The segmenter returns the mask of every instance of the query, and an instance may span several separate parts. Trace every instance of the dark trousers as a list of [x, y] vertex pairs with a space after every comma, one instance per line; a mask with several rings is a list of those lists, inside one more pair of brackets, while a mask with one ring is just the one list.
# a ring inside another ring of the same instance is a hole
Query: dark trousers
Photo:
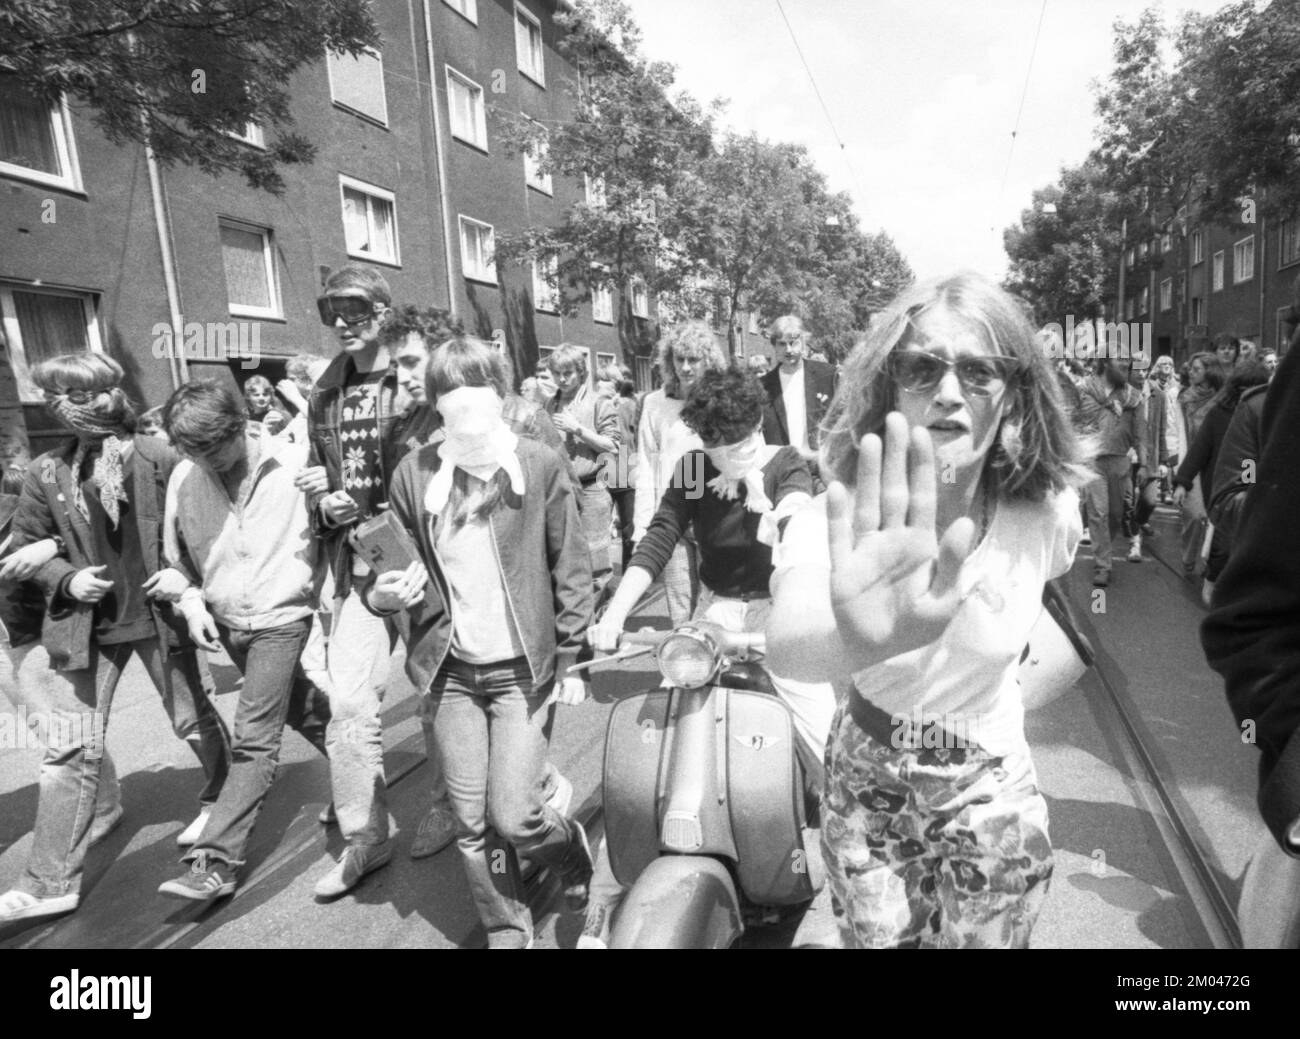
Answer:
[[631, 488], [610, 490], [616, 517], [622, 552], [622, 572], [626, 572], [633, 552], [633, 542], [632, 537], [634, 526], [635, 490]]
[[310, 632], [310, 616], [279, 627], [253, 631], [241, 631], [218, 625], [220, 639], [230, 657], [245, 677], [236, 711], [232, 752], [232, 764], [211, 815], [197, 843], [184, 858], [188, 862], [201, 853], [234, 867], [242, 866], [248, 840], [277, 769], [284, 727], [287, 723], [324, 754], [326, 726], [330, 717], [327, 699], [300, 673], [299, 659]]

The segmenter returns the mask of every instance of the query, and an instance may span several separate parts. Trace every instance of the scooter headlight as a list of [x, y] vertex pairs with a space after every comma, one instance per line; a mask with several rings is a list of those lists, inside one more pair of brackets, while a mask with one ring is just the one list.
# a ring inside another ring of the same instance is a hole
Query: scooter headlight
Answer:
[[686, 688], [697, 688], [708, 684], [716, 675], [722, 660], [722, 656], [714, 640], [705, 632], [693, 627], [685, 627], [677, 630], [663, 641], [657, 653], [657, 662], [662, 675], [671, 685]]

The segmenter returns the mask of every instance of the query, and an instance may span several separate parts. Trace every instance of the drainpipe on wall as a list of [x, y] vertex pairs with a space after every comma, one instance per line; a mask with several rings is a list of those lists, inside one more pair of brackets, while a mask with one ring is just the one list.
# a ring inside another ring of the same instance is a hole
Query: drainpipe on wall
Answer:
[[[171, 349], [168, 356], [174, 390], [187, 381], [188, 373], [183, 354], [183, 319], [175, 267], [170, 223], [166, 207], [161, 172], [150, 143], [150, 130], [147, 109], [141, 98], [140, 114], [156, 231], [158, 235], [163, 274], [172, 328]], [[129, 47], [134, 51], [136, 41], [133, 33], [127, 32]]]
[[183, 352], [183, 320], [171, 241], [171, 230], [165, 203], [160, 169], [152, 148], [146, 143], [145, 150], [151, 190], [155, 223], [158, 236], [166, 292], [172, 327], [171, 349], [168, 353], [173, 389], [179, 388], [189, 378]]
[[1267, 222], [1265, 217], [1260, 218], [1260, 238], [1259, 261], [1257, 267], [1259, 278], [1259, 330], [1257, 345], [1256, 358], [1265, 347], [1266, 343], [1265, 337], [1266, 333], [1265, 316], [1266, 312], [1265, 299], [1265, 282], [1267, 274], [1266, 260], [1267, 254]]
[[457, 298], [455, 290], [450, 214], [440, 110], [438, 99], [438, 82], [432, 37], [432, 22], [430, 10], [430, 0], [423, 0], [422, 5], [427, 56], [430, 78], [430, 99], [433, 121], [434, 141], [437, 167], [439, 203], [442, 215], [448, 310], [453, 321], [457, 318]]

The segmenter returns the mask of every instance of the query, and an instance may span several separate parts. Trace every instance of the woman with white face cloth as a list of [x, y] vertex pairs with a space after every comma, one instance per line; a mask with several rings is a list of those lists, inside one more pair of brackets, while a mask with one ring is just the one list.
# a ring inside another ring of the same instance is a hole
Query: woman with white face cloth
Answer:
[[472, 894], [492, 948], [523, 948], [532, 943], [532, 921], [525, 900], [516, 851], [558, 873], [572, 908], [584, 908], [592, 865], [583, 827], [543, 803], [540, 779], [547, 749], [551, 703], [578, 704], [587, 696], [582, 679], [562, 676], [575, 661], [592, 614], [590, 561], [563, 458], [551, 448], [512, 433], [501, 417], [507, 377], [498, 352], [482, 341], [459, 337], [440, 345], [429, 358], [425, 390], [443, 417], [446, 439], [409, 453], [395, 470], [390, 490], [390, 510], [416, 541], [421, 561], [375, 577], [363, 595], [370, 609], [383, 614], [405, 609], [411, 618], [406, 670], [416, 689], [428, 697], [435, 739], [458, 828], [458, 842]]
[[1060, 389], [1028, 322], [1012, 297], [977, 275], [960, 275], [911, 288], [893, 303], [851, 355], [826, 424], [822, 469], [833, 480], [825, 494], [792, 519], [784, 535], [768, 637], [768, 660], [779, 672], [805, 681], [830, 680], [846, 693], [830, 727], [821, 843], [846, 947], [1025, 947], [1053, 872], [1046, 813], [1025, 739], [1017, 663], [1042, 609], [1044, 582], [1069, 570], [1081, 532], [1077, 490], [1088, 478], [1080, 444], [1062, 407]]
[[[727, 370], [704, 372], [693, 385], [681, 411], [681, 420], [705, 445], [682, 456], [655, 515], [637, 546], [619, 588], [599, 623], [588, 632], [588, 639], [597, 651], [614, 651], [631, 610], [668, 562], [687, 527], [693, 523], [699, 549], [701, 594], [692, 619], [712, 622], [731, 632], [764, 632], [772, 606], [769, 588], [775, 544], [787, 519], [811, 500], [812, 476], [797, 447], [768, 445], [760, 432], [766, 393], [753, 375], [733, 366]], [[820, 789], [822, 756], [835, 704], [830, 684], [794, 682], [769, 671], [774, 687], [793, 714], [798, 755], [814, 785]], [[609, 868], [606, 845], [601, 844], [586, 925], [578, 947], [603, 948], [623, 891]]]

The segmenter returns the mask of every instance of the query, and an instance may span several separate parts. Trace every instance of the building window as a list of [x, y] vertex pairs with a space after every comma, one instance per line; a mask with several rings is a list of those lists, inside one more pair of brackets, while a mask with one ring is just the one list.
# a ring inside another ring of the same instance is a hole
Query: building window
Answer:
[[1140, 262], [1144, 261], [1147, 259], [1149, 248], [1148, 241], [1144, 240], [1139, 243], [1138, 250], [1138, 258]]
[[346, 53], [327, 52], [327, 64], [332, 100], [337, 104], [386, 126], [388, 122], [384, 85], [382, 57], [379, 51], [368, 49], [356, 57]]
[[609, 353], [601, 353], [599, 352], [595, 354], [596, 360], [596, 372], [597, 374], [607, 367], [616, 365], [616, 355]]
[[1197, 264], [1203, 262], [1204, 258], [1204, 232], [1199, 229], [1193, 232], [1191, 240], [1192, 256], [1191, 264]]
[[648, 290], [643, 280], [639, 278], [634, 278], [630, 285], [631, 303], [633, 315], [640, 318], [649, 318], [649, 307]]
[[1234, 284], [1253, 279], [1253, 264], [1254, 236], [1252, 235], [1234, 244]]
[[533, 267], [533, 290], [534, 306], [536, 310], [551, 313], [558, 313], [560, 308], [558, 258], [553, 255], [534, 261]]
[[1130, 247], [1126, 252], [1126, 266], [1131, 270], [1135, 265], [1135, 250]]
[[1137, 298], [1137, 313], [1140, 315], [1149, 313], [1149, 288], [1143, 287], [1140, 291]]
[[760, 332], [760, 322], [758, 313], [752, 310], [748, 316], [748, 321], [747, 330], [749, 335], [758, 335]]
[[608, 324], [613, 324], [614, 320], [613, 292], [607, 284], [592, 288], [592, 307], [593, 321]]
[[0, 312], [20, 401], [35, 404], [44, 403], [44, 394], [31, 380], [30, 370], [41, 361], [66, 353], [88, 350], [102, 351], [96, 314], [95, 298], [89, 293], [48, 290], [0, 283]]
[[493, 284], [498, 283], [494, 260], [494, 234], [492, 226], [460, 215], [459, 222], [462, 266], [465, 277]]
[[235, 316], [282, 318], [271, 230], [232, 220], [220, 219], [219, 223], [222, 254], [230, 313]]
[[395, 214], [395, 195], [390, 191], [344, 176], [340, 175], [343, 217], [347, 254], [352, 257], [376, 261], [395, 266], [400, 265]]
[[539, 85], [545, 86], [542, 30], [540, 21], [517, 2], [515, 8], [515, 28], [518, 69]]
[[606, 203], [606, 188], [604, 176], [593, 176], [584, 173], [585, 195], [587, 204], [594, 207], [604, 207]]
[[1224, 278], [1225, 256], [1225, 252], [1221, 250], [1214, 253], [1212, 257], [1212, 291], [1221, 291], [1224, 286]]
[[1172, 309], [1172, 279], [1167, 278], [1161, 281], [1159, 289], [1160, 311], [1165, 312]]
[[541, 164], [547, 159], [548, 151], [545, 134], [545, 127], [533, 120], [529, 120], [543, 133], [535, 147], [524, 152], [524, 160], [525, 178], [527, 186], [548, 195], [553, 195], [553, 186], [552, 177], [550, 172], [543, 174], [540, 169]]
[[1300, 261], [1300, 216], [1282, 222], [1280, 226], [1279, 259], [1279, 267], [1283, 267]]
[[66, 102], [51, 105], [34, 98], [19, 85], [16, 77], [0, 74], [0, 173], [78, 191], [82, 188]]
[[444, 3], [460, 14], [471, 22], [477, 25], [477, 0], [444, 0]]
[[1160, 236], [1160, 251], [1162, 254], [1170, 252], [1172, 248], [1172, 237], [1170, 233], [1166, 232]]
[[254, 122], [247, 122], [242, 133], [228, 133], [229, 136], [244, 143], [265, 150], [265, 139], [262, 127]]
[[447, 66], [446, 71], [447, 92], [451, 131], [453, 136], [486, 152], [488, 148], [484, 94], [482, 87], [464, 75]]
[[1203, 324], [1204, 311], [1203, 300], [1198, 297], [1191, 298], [1191, 322], [1195, 327]]

